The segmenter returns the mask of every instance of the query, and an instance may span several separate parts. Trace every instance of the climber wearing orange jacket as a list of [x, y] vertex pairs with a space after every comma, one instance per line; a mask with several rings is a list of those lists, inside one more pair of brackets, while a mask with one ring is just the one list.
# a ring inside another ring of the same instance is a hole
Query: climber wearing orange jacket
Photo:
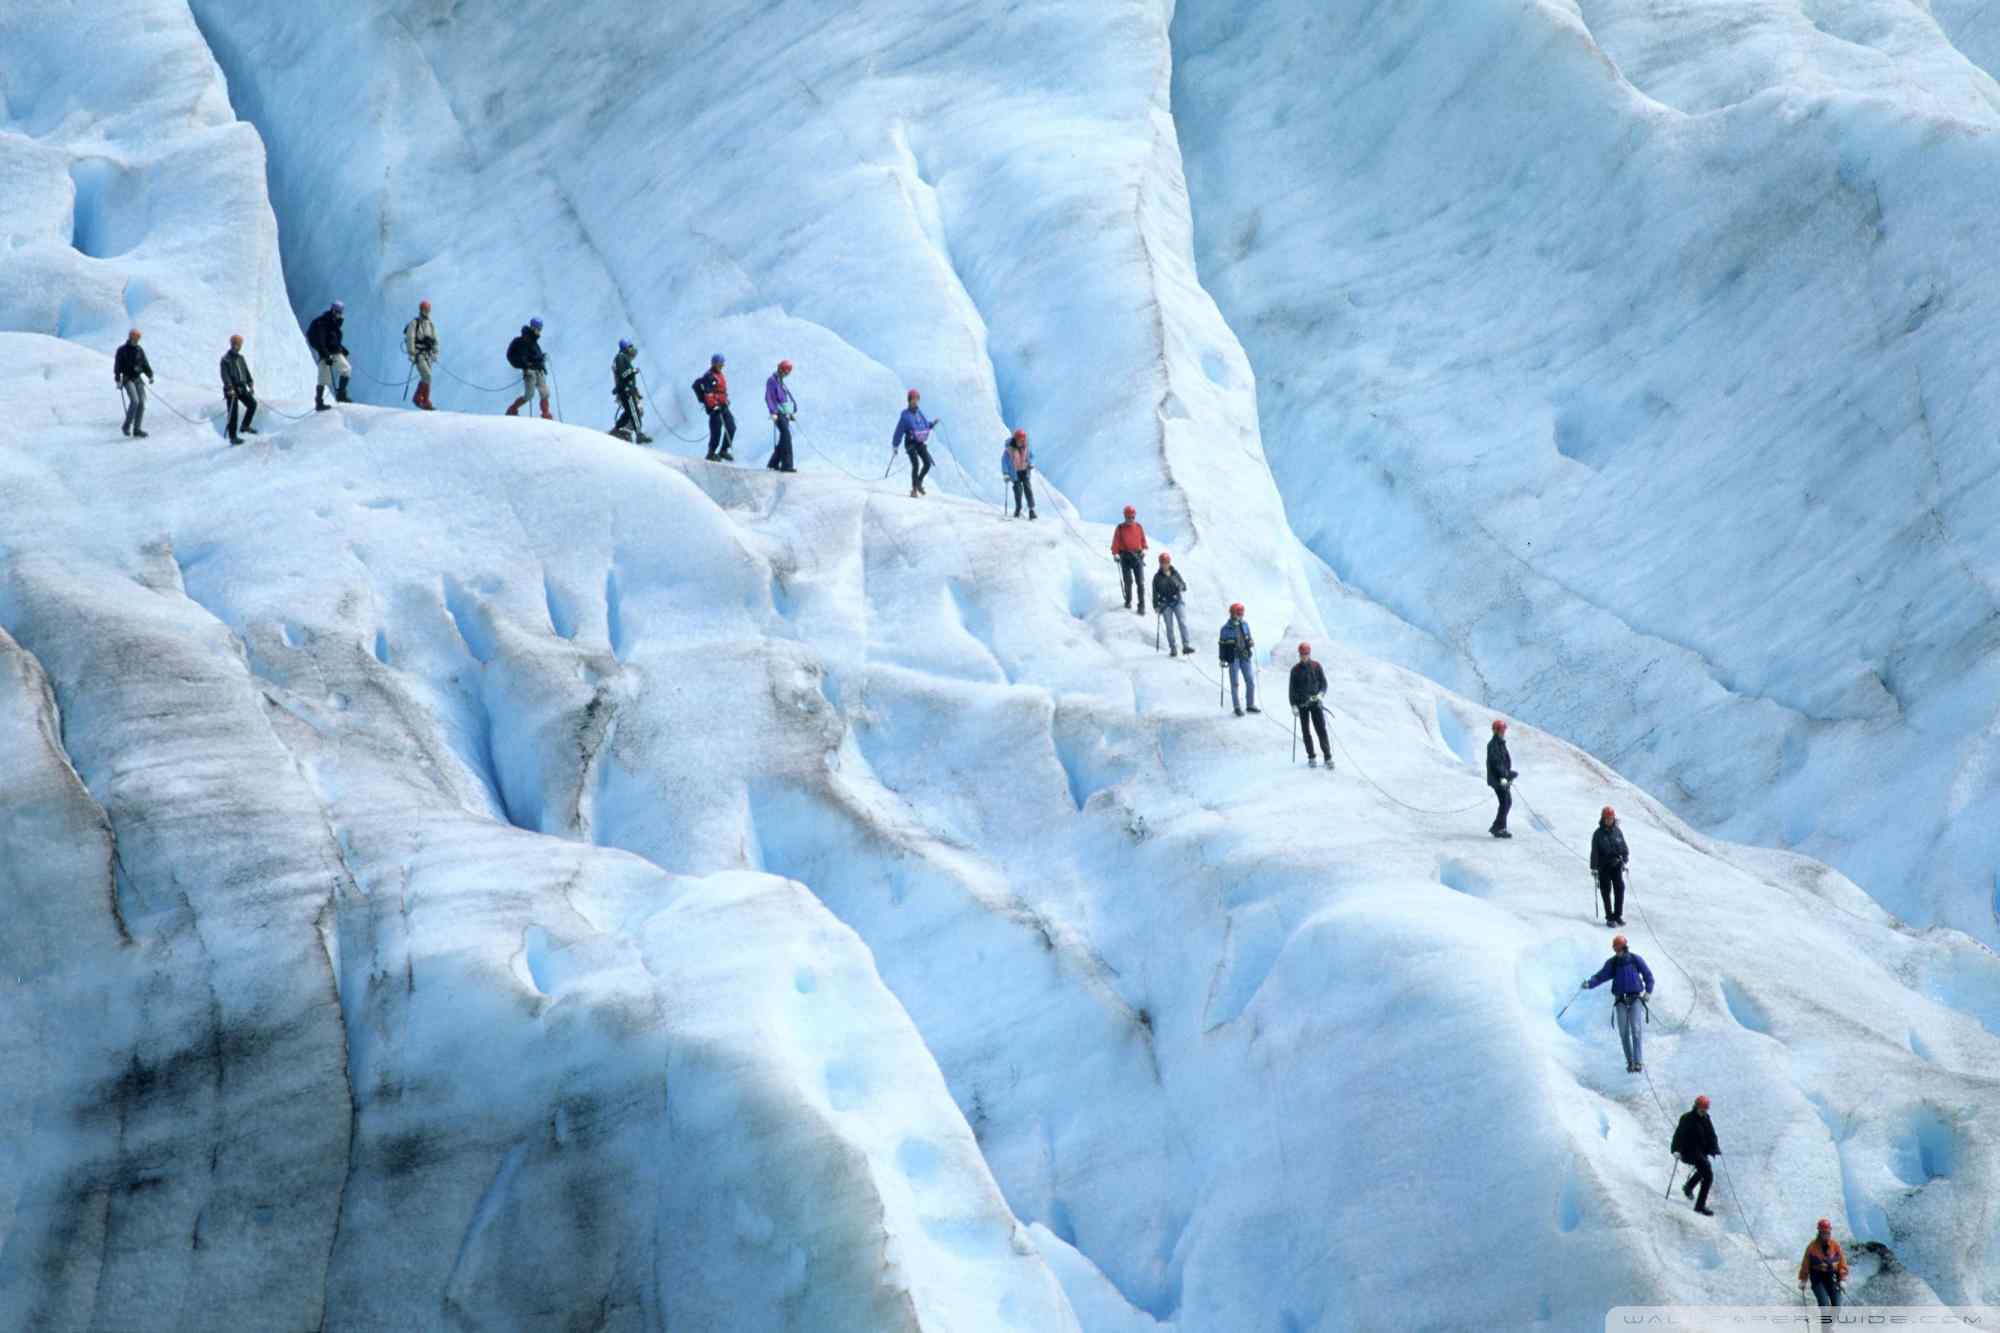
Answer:
[[1144, 557], [1147, 550], [1147, 541], [1143, 527], [1136, 520], [1136, 509], [1129, 505], [1124, 508], [1124, 521], [1115, 529], [1111, 544], [1111, 552], [1120, 565], [1125, 607], [1132, 608], [1135, 589], [1138, 597], [1137, 615], [1143, 616], [1145, 611]]
[[1807, 1246], [1797, 1276], [1802, 1291], [1810, 1285], [1818, 1307], [1836, 1307], [1842, 1306], [1842, 1289], [1849, 1272], [1841, 1247], [1832, 1235], [1832, 1224], [1825, 1218], [1818, 1221], [1816, 1239]]

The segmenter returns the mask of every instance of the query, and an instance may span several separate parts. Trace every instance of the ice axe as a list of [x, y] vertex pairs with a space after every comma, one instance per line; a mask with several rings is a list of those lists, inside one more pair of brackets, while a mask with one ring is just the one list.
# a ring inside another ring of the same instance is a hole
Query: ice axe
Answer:
[[1669, 1180], [1663, 1198], [1670, 1200], [1674, 1179], [1677, 1174], [1679, 1162], [1677, 1157], [1670, 1158], [1671, 1163]]
[[1567, 1010], [1582, 993], [1586, 987], [1580, 984], [1576, 991], [1565, 1004], [1555, 1017], [1558, 1023]]

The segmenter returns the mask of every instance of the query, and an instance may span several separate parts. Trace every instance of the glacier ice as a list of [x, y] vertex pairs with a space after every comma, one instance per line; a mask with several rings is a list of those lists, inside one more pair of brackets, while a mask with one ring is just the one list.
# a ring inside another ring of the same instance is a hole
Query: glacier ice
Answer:
[[[1717, 160], [1747, 208], [1799, 135], [1856, 152], [1885, 103], [1915, 105], [1924, 126], [1989, 106], [1986, 80], [1922, 22], [1860, 3], [1761, 7], [1739, 59], [1719, 57], [1707, 7], [933, 6], [705, 10], [710, 25], [638, 24], [583, 4], [560, 21], [375, 3], [325, 14], [194, 1], [235, 108], [269, 143], [291, 302], [348, 301], [362, 389], [392, 403], [395, 333], [416, 297], [437, 301], [447, 358], [469, 381], [500, 378], [498, 347], [529, 312], [548, 318], [570, 421], [598, 429], [357, 405], [224, 449], [208, 397], [141, 451], [107, 431], [105, 337], [51, 322], [6, 288], [20, 333], [0, 334], [0, 1323], [113, 1326], [1342, 1330], [1400, 1311], [1417, 1327], [1462, 1311], [1459, 1271], [1500, 1327], [1597, 1328], [1613, 1300], [1785, 1297], [1801, 1231], [1822, 1213], [1859, 1242], [1856, 1287], [1871, 1299], [1995, 1299], [1993, 1064], [2000, 964], [1950, 928], [1909, 928], [1843, 874], [1789, 852], [1719, 842], [1697, 780], [1742, 782], [1738, 751], [1777, 746], [1790, 773], [1745, 809], [1811, 846], [1800, 785], [1833, 782], [1868, 745], [1911, 753], [1880, 696], [1925, 698], [1953, 668], [1917, 652], [1872, 688], [1718, 616], [1706, 623], [1738, 656], [1640, 675], [1635, 712], [1673, 717], [1691, 678], [1718, 719], [1618, 760], [1659, 782], [1665, 803], [1566, 743], [1517, 726], [1520, 838], [1483, 835], [1485, 706], [1355, 649], [1391, 656], [1576, 733], [1578, 673], [1629, 648], [1561, 594], [1588, 551], [1512, 558], [1464, 519], [1496, 471], [1500, 532], [1607, 473], [1638, 506], [1637, 472], [1619, 475], [1629, 403], [1585, 400], [1559, 431], [1559, 460], [1510, 457], [1503, 430], [1537, 418], [1502, 372], [1536, 356], [1538, 332], [1513, 313], [1556, 262], [1529, 248], [1535, 219], [1424, 216], [1429, 172], [1533, 197], [1508, 124], [1451, 96], [1395, 118], [1364, 89], [1338, 113], [1375, 115], [1390, 139], [1346, 146], [1405, 189], [1410, 216], [1380, 224], [1392, 263], [1351, 297], [1476, 319], [1506, 354], [1440, 368], [1455, 329], [1372, 324], [1330, 359], [1311, 287], [1362, 250], [1322, 246], [1366, 202], [1266, 187], [1333, 110], [1324, 42], [1347, 33], [1375, 79], [1481, 74], [1575, 124], [1541, 166], [1572, 172], [1605, 227], [1699, 246], [1715, 216], [1674, 208], [1644, 173], [1603, 186], [1607, 139], [1671, 156], [1667, 123], [1709, 119]], [[1286, 769], [1282, 711], [1259, 722], [1211, 712], [1212, 665], [1156, 656], [1145, 623], [1122, 611], [1096, 519], [1137, 502], [1188, 576], [1199, 642], [1237, 596], [1265, 637], [1265, 687], [1310, 634], [1333, 680], [1334, 775]], [[739, 393], [780, 353], [801, 362], [800, 478], [716, 468], [608, 440], [599, 362], [636, 333], [662, 381], [655, 416], [685, 432], [681, 377], [723, 346]], [[1607, 799], [1624, 811], [1635, 851], [1632, 934], [1660, 977], [1648, 1082], [1621, 1073], [1600, 992], [1563, 1009], [1605, 939], [1574, 851]], [[1712, 1223], [1657, 1198], [1671, 1118], [1699, 1090], [1715, 1098], [1729, 1169]], [[947, 466], [932, 500], [870, 474], [903, 387], [923, 385], [947, 423]], [[8, 75], [0, 166], [78, 158], [105, 100], [78, 94], [61, 139]], [[1059, 496], [1034, 526], [1000, 523], [992, 474], [1003, 423], [1027, 425]], [[1708, 534], [1688, 514], [1714, 486], [1647, 437], [1652, 471], [1677, 499], [1648, 534], [1663, 560]], [[201, 121], [253, 147], [181, 13], [145, 10], [204, 73]], [[185, 343], [251, 308], [229, 283], [184, 281]], [[1663, 621], [1690, 604], [1675, 569], [1624, 569], [1614, 590]], [[1458, 622], [1438, 611], [1452, 580], [1503, 581], [1507, 612]], [[58, 30], [47, 5], [9, 13], [39, 62]], [[1590, 288], [1542, 315], [1578, 355]], [[1794, 734], [1793, 696], [1843, 712], [1833, 737]], [[1938, 27], [1974, 61], [1982, 19], [1933, 5]], [[1777, 525], [1744, 460], [1732, 520]], [[1451, 376], [1507, 393], [1460, 412], [1438, 407]], [[359, 89], [366, 114], [328, 116], [301, 88]], [[1261, 7], [1295, 40], [1248, 44], [1237, 26]], [[303, 394], [306, 370], [259, 360], [266, 392]], [[1528, 614], [1562, 618], [1532, 661], [1517, 657]], [[1649, 271], [1668, 306], [1701, 316], [1672, 268]], [[440, 402], [491, 412], [464, 382], [440, 379]], [[1713, 371], [1700, 323], [1669, 345]], [[1919, 602], [1948, 631], [1965, 596]], [[1832, 111], [1783, 110], [1803, 81]], [[1925, 572], [1882, 570], [1878, 601]]]

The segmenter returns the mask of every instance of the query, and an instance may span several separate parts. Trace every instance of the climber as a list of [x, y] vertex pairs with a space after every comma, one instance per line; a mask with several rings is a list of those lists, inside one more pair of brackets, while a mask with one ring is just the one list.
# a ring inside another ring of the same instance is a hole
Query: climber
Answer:
[[653, 438], [643, 431], [643, 395], [638, 385], [637, 348], [630, 340], [621, 339], [612, 366], [614, 381], [614, 398], [619, 408], [619, 414], [610, 433], [619, 438], [640, 444], [650, 444]]
[[147, 397], [145, 382], [153, 382], [154, 374], [147, 357], [140, 345], [141, 330], [134, 328], [129, 331], [127, 341], [118, 348], [114, 355], [114, 383], [121, 389], [126, 405], [121, 434], [145, 439], [148, 435], [142, 427]]
[[1124, 521], [1115, 528], [1110, 549], [1120, 567], [1125, 606], [1131, 609], [1135, 590], [1138, 597], [1137, 615], [1143, 616], [1145, 608], [1145, 590], [1142, 558], [1148, 549], [1144, 529], [1136, 520], [1136, 509], [1128, 504], [1123, 511]]
[[1495, 838], [1512, 838], [1505, 825], [1511, 806], [1511, 782], [1519, 775], [1511, 768], [1511, 760], [1505, 741], [1507, 722], [1496, 718], [1491, 725], [1492, 734], [1486, 753], [1487, 784], [1495, 791], [1498, 803], [1497, 812], [1489, 831]]
[[785, 382], [794, 369], [790, 360], [779, 360], [773, 374], [767, 380], [765, 395], [766, 406], [777, 432], [777, 439], [767, 468], [787, 473], [796, 472], [790, 426], [797, 415], [797, 405]]
[[403, 336], [406, 354], [419, 381], [412, 402], [421, 410], [434, 410], [431, 398], [432, 371], [439, 351], [439, 342], [435, 326], [430, 317], [431, 304], [427, 300], [420, 300], [417, 315], [406, 325]]
[[[220, 375], [227, 407], [227, 437], [231, 445], [241, 444], [240, 434], [258, 434], [251, 424], [257, 406], [252, 373], [241, 351], [244, 341], [241, 335], [232, 334], [229, 340], [229, 349], [220, 360]], [[240, 423], [238, 417], [240, 407], [242, 413]]]
[[927, 419], [918, 406], [921, 396], [917, 389], [907, 390], [906, 407], [899, 417], [892, 439], [892, 467], [895, 452], [900, 448], [906, 448], [910, 462], [913, 498], [926, 494], [922, 483], [934, 464], [927, 446], [928, 438], [941, 422]]
[[[1036, 519], [1034, 494], [1031, 485], [1031, 475], [1033, 468], [1033, 455], [1025, 429], [1016, 429], [1004, 444], [1001, 459], [1003, 480], [1010, 489], [1013, 502], [1013, 517], [1020, 518], [1024, 501], [1030, 521]], [[1003, 498], [1003, 517], [1005, 512]]]
[[1590, 869], [1595, 877], [1604, 908], [1607, 926], [1621, 926], [1625, 924], [1621, 913], [1626, 889], [1624, 872], [1629, 856], [1627, 844], [1618, 825], [1614, 808], [1607, 805], [1601, 811], [1600, 822], [1591, 839]]
[[692, 383], [692, 390], [708, 415], [708, 444], [706, 457], [708, 461], [733, 460], [732, 444], [736, 426], [730, 407], [727, 381], [724, 369], [726, 358], [720, 353], [714, 353], [711, 358], [708, 370]]
[[330, 410], [324, 396], [327, 388], [334, 388], [336, 402], [350, 402], [348, 387], [351, 376], [351, 367], [343, 340], [344, 304], [337, 299], [308, 325], [306, 336], [309, 347], [315, 354], [318, 370], [314, 407], [320, 411]]
[[1643, 1071], [1642, 1010], [1654, 988], [1653, 975], [1642, 957], [1629, 951], [1627, 938], [1621, 934], [1612, 940], [1613, 954], [1598, 972], [1583, 983], [1585, 988], [1594, 988], [1609, 979], [1612, 983], [1616, 1023], [1627, 1060], [1628, 1073]]
[[1841, 1247], [1832, 1234], [1832, 1224], [1827, 1218], [1818, 1220], [1815, 1239], [1807, 1246], [1799, 1269], [1798, 1280], [1801, 1292], [1810, 1285], [1817, 1307], [1842, 1307], [1843, 1287], [1850, 1271]]
[[[1169, 655], [1189, 655], [1195, 651], [1188, 629], [1183, 607], [1183, 600], [1187, 585], [1182, 575], [1173, 565], [1170, 554], [1163, 551], [1158, 558], [1158, 569], [1152, 579], [1152, 589], [1156, 613], [1165, 624]], [[1176, 623], [1179, 632], [1176, 640]]]
[[1694, 1211], [1705, 1216], [1713, 1216], [1706, 1203], [1714, 1178], [1710, 1158], [1722, 1154], [1709, 1114], [1710, 1099], [1702, 1094], [1695, 1099], [1692, 1109], [1679, 1119], [1669, 1150], [1692, 1169], [1682, 1191], [1684, 1196], [1694, 1199]]
[[[1229, 609], [1229, 617], [1219, 634], [1219, 659], [1228, 672], [1231, 700], [1236, 716], [1241, 717], [1246, 711], [1255, 715], [1261, 711], [1255, 704], [1254, 643], [1250, 628], [1244, 618], [1244, 605], [1235, 602]], [[1239, 676], [1243, 684], [1243, 692], [1247, 699], [1247, 708], [1238, 695]]]
[[1313, 741], [1315, 727], [1318, 733], [1320, 753], [1324, 755], [1326, 769], [1330, 772], [1334, 768], [1322, 700], [1328, 684], [1322, 666], [1311, 658], [1311, 644], [1302, 642], [1298, 648], [1298, 663], [1290, 670], [1289, 695], [1291, 706], [1298, 715], [1300, 728], [1304, 736], [1310, 768], [1318, 766]]
[[543, 322], [537, 315], [522, 327], [520, 334], [509, 343], [506, 353], [507, 364], [522, 372], [523, 394], [505, 409], [505, 415], [513, 416], [533, 398], [539, 396], [541, 419], [554, 420], [550, 407], [550, 386], [546, 356], [540, 344]]

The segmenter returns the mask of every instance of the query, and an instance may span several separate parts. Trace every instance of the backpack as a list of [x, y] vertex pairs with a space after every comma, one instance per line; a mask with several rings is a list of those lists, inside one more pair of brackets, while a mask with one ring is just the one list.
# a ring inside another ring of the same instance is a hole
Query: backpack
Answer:
[[506, 359], [509, 365], [517, 369], [526, 369], [525, 352], [524, 345], [525, 335], [517, 335], [509, 344], [506, 353]]
[[1234, 621], [1226, 622], [1220, 631], [1218, 646], [1220, 660], [1226, 663], [1236, 659], [1239, 639], [1233, 628]]

